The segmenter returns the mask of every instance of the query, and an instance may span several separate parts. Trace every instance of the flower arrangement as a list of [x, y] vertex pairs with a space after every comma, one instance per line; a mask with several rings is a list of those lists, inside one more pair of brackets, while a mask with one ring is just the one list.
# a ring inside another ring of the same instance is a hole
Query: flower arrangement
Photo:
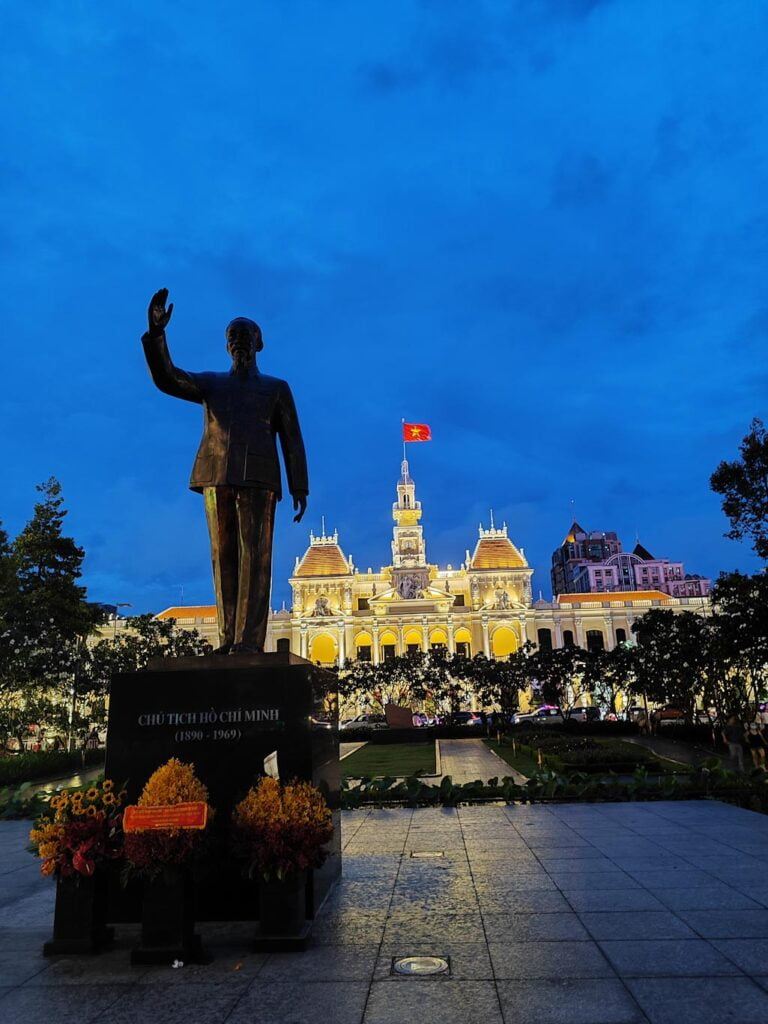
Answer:
[[78, 876], [90, 877], [106, 862], [119, 858], [123, 855], [122, 805], [126, 796], [125, 790], [116, 793], [112, 780], [105, 780], [100, 784], [95, 784], [87, 789], [63, 790], [49, 800], [53, 815], [45, 815], [38, 819], [30, 833], [31, 848], [41, 860], [41, 872], [45, 877], [57, 874], [63, 877]]
[[333, 836], [331, 813], [323, 796], [318, 789], [309, 783], [296, 781], [284, 786], [274, 778], [264, 777], [234, 809], [232, 819], [234, 852], [236, 857], [245, 862], [247, 877], [252, 878], [259, 875], [267, 881], [274, 877], [282, 881], [288, 876], [308, 868], [319, 868], [329, 854], [322, 848]]
[[[200, 852], [203, 835], [203, 831], [178, 828], [166, 828], [126, 833], [124, 842], [126, 859], [133, 870], [150, 877], [156, 875], [165, 867], [185, 866]], [[137, 802], [138, 806], [167, 806], [190, 802], [208, 802], [208, 790], [195, 774], [194, 765], [184, 763], [176, 758], [172, 758], [155, 771], [146, 784]], [[208, 806], [209, 821], [214, 811]]]

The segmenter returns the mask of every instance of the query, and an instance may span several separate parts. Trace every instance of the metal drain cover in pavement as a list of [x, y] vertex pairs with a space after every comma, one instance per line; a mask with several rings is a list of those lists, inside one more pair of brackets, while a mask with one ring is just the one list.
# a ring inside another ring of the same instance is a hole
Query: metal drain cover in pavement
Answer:
[[400, 958], [394, 958], [392, 968], [395, 973], [403, 975], [414, 976], [441, 974], [449, 972], [449, 963], [447, 959], [435, 956], [409, 956]]

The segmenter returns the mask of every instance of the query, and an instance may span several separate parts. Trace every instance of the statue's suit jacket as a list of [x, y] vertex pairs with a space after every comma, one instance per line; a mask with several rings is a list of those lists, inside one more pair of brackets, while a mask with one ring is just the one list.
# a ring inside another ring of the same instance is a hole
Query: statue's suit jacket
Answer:
[[295, 496], [309, 493], [306, 456], [293, 397], [286, 381], [261, 374], [254, 366], [246, 375], [216, 372], [191, 373], [178, 368], [172, 363], [164, 335], [154, 336], [144, 334], [142, 341], [151, 376], [158, 388], [169, 395], [202, 404], [204, 411], [204, 432], [193, 468], [189, 487], [197, 492], [211, 486], [224, 486], [261, 488], [275, 492], [277, 499], [281, 499], [281, 477], [275, 437], [280, 438], [288, 483], [288, 491]]

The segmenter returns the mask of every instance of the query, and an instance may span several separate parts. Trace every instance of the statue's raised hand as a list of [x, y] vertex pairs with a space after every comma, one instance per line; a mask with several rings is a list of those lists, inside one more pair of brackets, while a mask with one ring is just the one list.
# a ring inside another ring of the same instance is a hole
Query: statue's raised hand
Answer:
[[170, 320], [173, 310], [173, 302], [166, 308], [166, 304], [168, 296], [168, 288], [162, 288], [154, 294], [149, 304], [148, 313], [149, 333], [152, 335], [158, 335], [163, 333]]

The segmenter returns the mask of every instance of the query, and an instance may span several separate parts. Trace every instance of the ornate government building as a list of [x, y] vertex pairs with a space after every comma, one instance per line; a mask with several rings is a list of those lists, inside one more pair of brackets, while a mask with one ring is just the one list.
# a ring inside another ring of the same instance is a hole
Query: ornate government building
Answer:
[[[266, 649], [288, 651], [322, 664], [336, 664], [353, 657], [376, 662], [403, 653], [441, 648], [458, 653], [504, 658], [529, 640], [541, 647], [576, 645], [592, 649], [609, 648], [631, 639], [631, 624], [653, 606], [707, 613], [710, 601], [705, 597], [674, 597], [657, 590], [558, 594], [552, 602], [532, 599], [531, 582], [532, 573], [523, 551], [509, 537], [506, 524], [479, 528], [477, 539], [458, 568], [437, 566], [428, 561], [422, 522], [422, 510], [407, 461], [402, 462], [392, 514], [394, 521], [390, 563], [377, 571], [361, 572], [343, 551], [337, 533], [310, 537], [309, 547], [296, 562], [291, 579], [292, 609], [271, 613]], [[170, 607], [158, 617], [175, 618], [181, 627], [196, 628], [216, 645], [215, 607]]]

